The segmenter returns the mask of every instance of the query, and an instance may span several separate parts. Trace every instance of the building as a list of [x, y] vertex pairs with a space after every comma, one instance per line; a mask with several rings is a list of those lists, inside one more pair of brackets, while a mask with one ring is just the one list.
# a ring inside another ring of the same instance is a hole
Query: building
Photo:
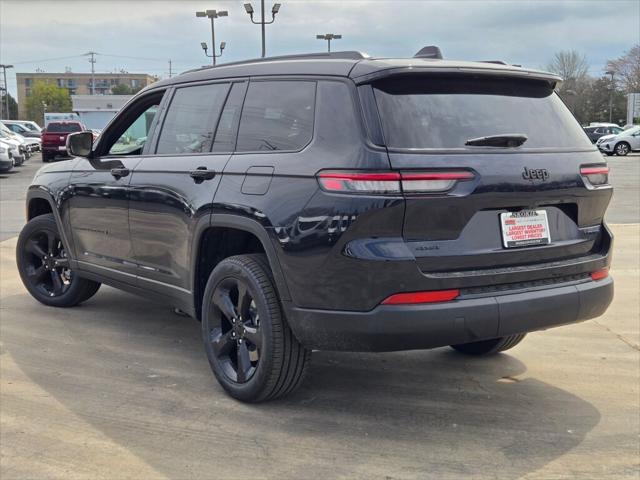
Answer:
[[[26, 118], [26, 99], [31, 93], [31, 89], [35, 83], [41, 81], [53, 83], [68, 90], [71, 95], [91, 95], [91, 73], [74, 73], [70, 72], [60, 73], [47, 73], [38, 72], [34, 73], [16, 73], [17, 87], [18, 112], [19, 118]], [[110, 94], [111, 88], [117, 85], [124, 85], [137, 90], [154, 82], [158, 78], [147, 74], [119, 73], [94, 73], [95, 81], [94, 94], [99, 95]]]
[[103, 129], [106, 125], [115, 115], [132, 97], [131, 95], [71, 95], [72, 105], [72, 111], [78, 115], [80, 121], [89, 128], [96, 129]]

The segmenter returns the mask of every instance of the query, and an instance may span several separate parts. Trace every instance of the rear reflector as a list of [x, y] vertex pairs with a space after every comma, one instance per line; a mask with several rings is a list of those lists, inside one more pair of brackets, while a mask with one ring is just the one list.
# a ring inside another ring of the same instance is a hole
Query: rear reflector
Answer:
[[605, 268], [591, 273], [590, 275], [592, 280], [597, 281], [608, 277], [609, 273], [609, 268]]
[[392, 295], [382, 302], [383, 305], [391, 305], [414, 304], [444, 302], [453, 300], [458, 297], [460, 293], [458, 289], [451, 290], [429, 291], [418, 292], [402, 293]]
[[473, 180], [474, 176], [473, 172], [465, 171], [431, 172], [390, 172], [370, 173], [348, 172], [325, 172], [318, 173], [318, 179], [322, 188], [327, 191], [347, 193], [394, 194], [403, 192], [408, 193], [433, 193], [449, 191], [459, 181]]
[[597, 166], [593, 167], [581, 167], [580, 171], [581, 175], [585, 176], [589, 181], [593, 185], [603, 185], [608, 183], [608, 179], [609, 167], [605, 166]]

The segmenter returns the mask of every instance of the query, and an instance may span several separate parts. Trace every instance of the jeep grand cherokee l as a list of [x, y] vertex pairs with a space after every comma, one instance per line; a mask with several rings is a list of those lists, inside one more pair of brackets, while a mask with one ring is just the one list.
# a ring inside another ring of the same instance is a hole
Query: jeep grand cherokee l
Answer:
[[285, 395], [301, 384], [312, 350], [387, 351], [451, 346], [458, 351], [475, 356], [511, 349], [529, 332], [599, 317], [613, 298], [613, 280], [608, 276], [612, 238], [602, 219], [612, 194], [606, 163], [554, 91], [559, 77], [504, 64], [452, 61], [437, 58], [375, 59], [353, 52], [268, 58], [196, 70], [149, 86], [133, 98], [94, 141], [90, 131], [70, 135], [66, 144], [75, 158], [41, 168], [29, 188], [27, 202], [28, 222], [18, 238], [17, 261], [23, 282], [34, 298], [49, 306], [69, 307], [90, 299], [102, 282], [168, 304], [201, 320], [204, 345], [213, 372], [228, 394], [244, 401], [262, 401]]

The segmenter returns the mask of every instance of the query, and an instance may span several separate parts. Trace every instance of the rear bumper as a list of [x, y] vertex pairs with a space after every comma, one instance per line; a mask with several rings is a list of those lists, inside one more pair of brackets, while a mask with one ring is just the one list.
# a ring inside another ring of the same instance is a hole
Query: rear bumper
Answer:
[[288, 319], [293, 332], [302, 344], [311, 349], [353, 351], [389, 351], [432, 348], [455, 344], [465, 343], [539, 330], [594, 318], [604, 313], [613, 298], [613, 280], [608, 277], [597, 281], [588, 280], [566, 285], [499, 295], [459, 299], [451, 302], [405, 306], [389, 306], [381, 305], [368, 312], [338, 311], [296, 308], [288, 309]]

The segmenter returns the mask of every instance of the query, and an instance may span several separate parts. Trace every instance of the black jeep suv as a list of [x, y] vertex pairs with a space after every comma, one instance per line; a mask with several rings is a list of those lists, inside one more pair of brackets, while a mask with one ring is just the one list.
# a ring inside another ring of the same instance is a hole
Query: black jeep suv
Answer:
[[450, 346], [465, 354], [492, 354], [513, 347], [529, 332], [601, 316], [613, 298], [613, 281], [608, 275], [613, 237], [602, 220], [612, 194], [606, 163], [554, 91], [558, 76], [493, 62], [459, 62], [437, 58], [375, 59], [353, 52], [268, 58], [196, 70], [149, 86], [133, 98], [93, 142], [91, 131], [70, 135], [66, 145], [75, 158], [41, 168], [27, 192], [28, 221], [18, 240], [17, 261], [24, 285], [35, 298], [46, 305], [69, 308], [90, 298], [103, 283], [166, 303], [200, 320], [206, 353], [216, 378], [231, 396], [248, 402], [272, 399], [293, 391], [302, 381], [312, 350], [387, 351]]

